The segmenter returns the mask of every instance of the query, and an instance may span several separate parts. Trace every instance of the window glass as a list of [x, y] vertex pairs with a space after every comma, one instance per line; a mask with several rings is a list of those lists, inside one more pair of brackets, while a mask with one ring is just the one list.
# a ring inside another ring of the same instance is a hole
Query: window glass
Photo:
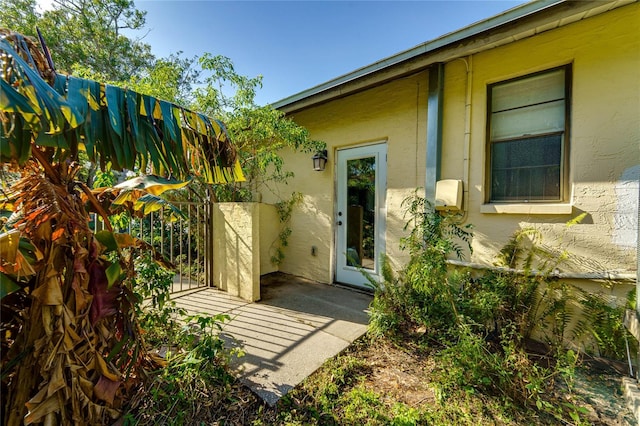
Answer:
[[560, 198], [560, 165], [562, 136], [559, 134], [497, 143], [492, 144], [492, 195], [495, 200], [506, 201], [514, 201], [525, 200], [529, 201], [544, 200], [556, 200]]
[[347, 265], [361, 267], [371, 270], [375, 269], [375, 232], [376, 172], [376, 157], [347, 160], [347, 201], [348, 205], [347, 212]]
[[565, 126], [565, 104], [564, 100], [560, 100], [545, 104], [540, 104], [502, 112], [493, 114], [491, 130], [492, 130], [492, 141], [516, 137], [526, 135], [534, 135], [559, 131], [563, 131]]
[[564, 69], [558, 70], [538, 75], [501, 84], [494, 86], [492, 96], [492, 111], [497, 112], [516, 108], [526, 106], [538, 104], [560, 99], [564, 99], [565, 95], [564, 88]]
[[494, 85], [489, 88], [491, 110], [489, 127], [490, 147], [490, 201], [499, 202], [558, 201], [562, 199], [563, 160], [566, 128], [567, 105], [565, 81], [566, 68]]

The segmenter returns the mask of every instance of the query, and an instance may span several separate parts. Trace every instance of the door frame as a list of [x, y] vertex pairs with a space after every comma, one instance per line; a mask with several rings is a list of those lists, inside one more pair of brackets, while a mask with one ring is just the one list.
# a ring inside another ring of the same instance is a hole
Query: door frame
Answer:
[[[334, 282], [345, 284], [361, 288], [371, 288], [368, 280], [357, 267], [346, 266], [346, 226], [337, 225], [340, 220], [346, 221], [346, 194], [340, 194], [340, 179], [346, 179], [346, 161], [351, 160], [372, 157], [376, 157], [375, 198], [375, 221], [374, 270], [367, 270], [368, 274], [377, 282], [382, 282], [381, 266], [380, 262], [386, 248], [386, 210], [387, 176], [387, 140], [382, 140], [366, 144], [346, 147], [336, 149], [335, 174], [334, 186], [335, 190], [334, 213], [334, 242], [333, 246], [334, 256], [333, 263], [334, 275]], [[342, 219], [337, 215], [341, 208], [345, 211]], [[341, 243], [341, 232], [345, 233], [344, 239]], [[344, 200], [339, 198], [344, 195]]]

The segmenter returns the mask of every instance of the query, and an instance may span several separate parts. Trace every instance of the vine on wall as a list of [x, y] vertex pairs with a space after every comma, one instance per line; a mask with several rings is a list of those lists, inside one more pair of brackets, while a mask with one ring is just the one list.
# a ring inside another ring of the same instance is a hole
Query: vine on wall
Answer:
[[272, 255], [270, 259], [273, 264], [279, 266], [283, 261], [285, 257], [284, 250], [288, 245], [288, 241], [292, 231], [289, 224], [294, 207], [302, 201], [302, 193], [298, 192], [293, 192], [290, 198], [275, 203], [275, 205], [279, 218], [281, 229], [276, 240], [272, 246]]

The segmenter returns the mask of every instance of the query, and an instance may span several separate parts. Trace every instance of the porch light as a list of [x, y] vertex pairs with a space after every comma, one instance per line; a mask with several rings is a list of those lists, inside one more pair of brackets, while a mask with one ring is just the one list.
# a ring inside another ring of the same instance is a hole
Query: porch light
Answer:
[[327, 161], [328, 157], [327, 156], [327, 150], [317, 152], [312, 158], [313, 162], [313, 169], [316, 171], [324, 171]]

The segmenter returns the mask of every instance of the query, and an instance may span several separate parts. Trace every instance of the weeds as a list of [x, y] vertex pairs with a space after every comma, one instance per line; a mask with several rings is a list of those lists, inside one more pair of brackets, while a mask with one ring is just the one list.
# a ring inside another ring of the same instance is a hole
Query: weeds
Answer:
[[[498, 398], [506, 409], [518, 407], [538, 411], [540, 415], [579, 424], [583, 410], [569, 402], [558, 403], [554, 390], [558, 379], [570, 392], [575, 369], [579, 361], [576, 352], [565, 348], [569, 327], [575, 315], [577, 289], [554, 277], [554, 271], [569, 255], [565, 252], [555, 252], [540, 245], [541, 234], [534, 229], [524, 229], [517, 233], [501, 251], [496, 262], [498, 268], [479, 274], [463, 270], [449, 270], [447, 260], [451, 255], [461, 258], [467, 248], [471, 252], [470, 242], [472, 235], [468, 227], [459, 227], [454, 216], [442, 215], [434, 211], [425, 200], [415, 194], [406, 200], [409, 236], [402, 240], [402, 247], [410, 253], [410, 261], [395, 278], [388, 268], [383, 268], [384, 284], [376, 286], [375, 297], [371, 306], [370, 333], [374, 338], [409, 333], [435, 349], [438, 362], [434, 385], [438, 401], [443, 405], [453, 396], [480, 394]], [[622, 319], [622, 311], [603, 303], [600, 296], [582, 292], [580, 301], [586, 315], [578, 328], [583, 334], [590, 334], [605, 352], [620, 356], [624, 347]], [[526, 345], [534, 335], [543, 338], [549, 350], [541, 356], [533, 357], [527, 352]], [[566, 225], [570, 226], [581, 219], [577, 218]]]
[[[527, 229], [513, 237], [496, 262], [502, 268], [475, 275], [466, 270], [452, 270], [447, 263], [447, 256], [461, 256], [470, 249], [471, 234], [468, 227], [457, 226], [455, 218], [437, 215], [416, 195], [406, 203], [411, 231], [403, 243], [412, 256], [406, 267], [395, 277], [388, 264], [383, 265], [384, 284], [375, 286], [368, 337], [355, 344], [353, 350], [375, 351], [391, 341], [386, 336], [411, 340], [410, 350], [429, 351], [429, 359], [435, 361], [428, 374], [421, 378], [428, 383], [429, 403], [410, 404], [398, 401], [370, 384], [373, 368], [371, 363], [348, 352], [329, 361], [317, 372], [282, 399], [274, 411], [261, 406], [252, 419], [252, 424], [313, 425], [363, 424], [367, 425], [532, 424], [586, 424], [587, 411], [571, 393], [579, 355], [563, 346], [574, 313], [571, 307], [578, 302], [592, 319], [579, 322], [577, 329], [585, 335], [593, 336], [601, 353], [615, 353], [619, 348], [619, 311], [599, 295], [581, 293], [554, 277], [552, 271], [565, 256], [538, 249], [539, 233]], [[183, 318], [187, 324], [164, 341], [173, 345], [167, 357], [167, 366], [149, 382], [147, 397], [132, 404], [129, 421], [140, 424], [221, 424], [225, 422], [212, 406], [225, 407], [231, 400], [233, 381], [227, 370], [228, 356], [218, 335], [228, 316]], [[153, 297], [154, 290], [143, 286], [140, 291], [144, 290], [159, 313], [149, 316], [149, 324], [172, 323], [166, 319], [177, 315], [160, 293]], [[534, 335], [544, 338], [548, 351], [533, 355], [527, 351], [527, 344]], [[162, 273], [152, 272], [146, 282], [162, 287]]]
[[637, 341], [629, 334], [622, 321], [625, 309], [635, 309], [635, 289], [628, 294], [626, 306], [616, 306], [612, 299], [601, 293], [591, 293], [584, 291], [579, 291], [578, 300], [584, 312], [583, 318], [578, 321], [574, 331], [574, 335], [578, 340], [588, 336], [594, 341], [595, 347], [588, 348], [590, 352], [607, 358], [622, 359], [626, 356], [626, 340], [632, 346], [629, 353], [637, 353]]
[[175, 303], [170, 300], [170, 294], [174, 273], [157, 264], [152, 258], [151, 253], [144, 253], [135, 259], [136, 274], [134, 288], [136, 296], [141, 303], [135, 305], [141, 326], [144, 331], [147, 344], [157, 348], [163, 345], [170, 345], [178, 340], [181, 334], [181, 326], [177, 318], [186, 314], [184, 310], [176, 308]]
[[125, 420], [127, 424], [186, 425], [215, 421], [215, 413], [227, 404], [234, 378], [230, 375], [228, 365], [230, 354], [224, 347], [220, 334], [224, 323], [231, 318], [223, 314], [212, 316], [194, 315], [188, 316], [184, 310], [176, 308], [169, 295], [174, 274], [155, 263], [149, 254], [136, 258], [136, 275], [135, 289], [137, 297], [146, 302], [139, 305], [138, 312], [141, 326], [144, 330], [147, 344], [156, 349], [165, 360], [165, 367], [151, 374], [136, 398], [130, 404]]
[[225, 351], [223, 342], [219, 335], [223, 323], [230, 318], [226, 315], [211, 316], [193, 316], [185, 317], [187, 321], [177, 339], [165, 351], [166, 367], [157, 371], [138, 398], [131, 403], [130, 416], [136, 424], [143, 425], [147, 424], [190, 425], [197, 421], [209, 422], [215, 420], [210, 416], [217, 411], [214, 407], [223, 407], [229, 397], [234, 378], [230, 374], [228, 368], [229, 354]]

